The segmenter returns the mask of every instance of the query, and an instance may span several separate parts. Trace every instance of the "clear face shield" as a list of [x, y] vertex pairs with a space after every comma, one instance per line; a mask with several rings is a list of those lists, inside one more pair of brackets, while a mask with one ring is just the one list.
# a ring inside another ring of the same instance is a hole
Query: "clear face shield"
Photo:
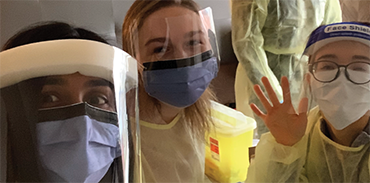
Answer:
[[139, 62], [143, 64], [143, 81], [146, 92], [151, 96], [169, 105], [181, 108], [187, 107], [195, 103], [209, 85], [212, 79], [216, 77], [219, 65], [219, 58], [215, 32], [213, 22], [213, 18], [211, 9], [207, 8], [197, 13], [185, 8], [181, 8], [180, 11], [175, 13], [176, 15], [169, 13], [169, 7], [153, 13], [147, 18], [134, 37], [135, 55]]
[[304, 79], [302, 83], [302, 97], [308, 97], [309, 101], [309, 105], [308, 109], [311, 109], [317, 105], [326, 122], [337, 130], [341, 130], [353, 123], [359, 120], [368, 120], [370, 107], [370, 51], [370, 27], [364, 24], [347, 22], [318, 27], [311, 35], [304, 53], [301, 60], [301, 65], [305, 70]]
[[138, 113], [137, 100], [137, 71], [136, 60], [118, 48], [100, 42], [85, 40], [70, 39], [35, 43], [17, 47], [0, 53], [1, 117], [0, 125], [1, 135], [1, 161], [2, 181], [13, 182], [126, 182], [134, 181], [134, 176], [137, 153], [135, 149], [139, 132], [135, 125], [130, 125], [129, 120], [135, 120]]

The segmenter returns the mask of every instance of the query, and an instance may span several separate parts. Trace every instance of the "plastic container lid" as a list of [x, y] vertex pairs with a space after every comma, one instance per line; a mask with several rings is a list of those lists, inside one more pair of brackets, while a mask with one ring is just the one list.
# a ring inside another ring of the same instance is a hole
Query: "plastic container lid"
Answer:
[[213, 101], [211, 101], [212, 105], [212, 114], [216, 127], [216, 131], [219, 133], [229, 136], [236, 136], [256, 128], [256, 122], [253, 118], [246, 116], [241, 112], [221, 104]]

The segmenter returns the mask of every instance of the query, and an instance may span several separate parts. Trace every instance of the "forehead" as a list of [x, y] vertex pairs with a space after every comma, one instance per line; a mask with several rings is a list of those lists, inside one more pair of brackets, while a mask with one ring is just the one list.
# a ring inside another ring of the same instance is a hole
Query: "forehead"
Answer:
[[155, 12], [150, 15], [144, 20], [143, 25], [138, 32], [143, 33], [139, 36], [148, 35], [154, 36], [161, 36], [176, 33], [187, 32], [202, 29], [203, 27], [202, 22], [199, 15], [193, 11], [189, 9], [182, 7], [175, 6], [163, 8]]
[[339, 41], [330, 43], [326, 45], [321, 48], [314, 54], [315, 56], [315, 60], [316, 60], [322, 56], [327, 55], [335, 55], [335, 57], [348, 59], [354, 56], [354, 55], [370, 57], [370, 48], [369, 46], [359, 42], [345, 40], [347, 41]]
[[90, 83], [87, 85], [91, 87], [96, 86], [108, 86], [112, 84], [108, 81], [104, 79], [96, 77], [88, 76], [83, 75], [79, 73], [74, 73], [72, 74], [60, 75], [50, 76], [45, 79], [45, 84], [48, 85], [64, 85], [75, 84], [80, 85], [78, 84]]

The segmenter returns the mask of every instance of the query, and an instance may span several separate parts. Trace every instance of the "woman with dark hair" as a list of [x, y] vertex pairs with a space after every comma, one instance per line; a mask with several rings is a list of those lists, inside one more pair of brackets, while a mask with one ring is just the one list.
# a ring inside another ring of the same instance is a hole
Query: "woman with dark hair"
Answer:
[[63, 22], [42, 22], [31, 26], [21, 31], [8, 40], [0, 53], [1, 93], [2, 104], [1, 109], [1, 139], [7, 139], [1, 141], [1, 163], [6, 172], [0, 181], [13, 182], [123, 182], [123, 175], [118, 123], [117, 110], [120, 106], [116, 104], [112, 72], [114, 62], [124, 62], [122, 56], [129, 55], [119, 49], [112, 47], [99, 35], [86, 29], [75, 27]]

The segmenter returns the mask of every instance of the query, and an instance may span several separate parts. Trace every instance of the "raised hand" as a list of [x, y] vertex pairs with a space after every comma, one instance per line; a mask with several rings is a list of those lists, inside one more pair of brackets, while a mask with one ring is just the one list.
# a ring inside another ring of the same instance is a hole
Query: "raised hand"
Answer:
[[306, 98], [301, 99], [298, 109], [298, 114], [295, 110], [292, 104], [291, 99], [288, 79], [284, 76], [281, 80], [281, 84], [283, 92], [283, 103], [280, 103], [272, 87], [267, 78], [268, 77], [263, 77], [261, 80], [265, 87], [267, 93], [270, 99], [271, 103], [264, 94], [259, 85], [255, 85], [254, 89], [258, 97], [268, 113], [265, 114], [253, 103], [250, 105], [255, 114], [264, 120], [265, 124], [269, 129], [271, 133], [275, 138], [278, 143], [288, 146], [292, 146], [296, 143], [304, 136], [307, 124], [307, 115], [308, 99]]

